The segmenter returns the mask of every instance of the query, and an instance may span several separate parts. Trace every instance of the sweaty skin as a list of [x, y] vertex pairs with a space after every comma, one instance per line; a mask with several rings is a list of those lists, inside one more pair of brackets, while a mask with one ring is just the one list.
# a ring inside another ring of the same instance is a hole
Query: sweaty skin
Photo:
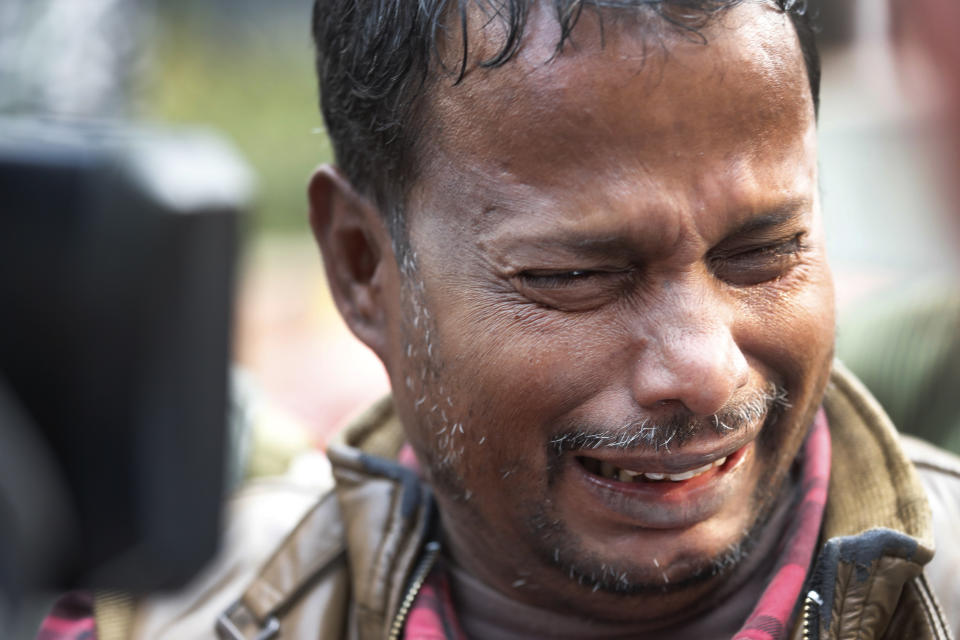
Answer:
[[[407, 434], [436, 490], [448, 551], [465, 570], [496, 590], [527, 604], [597, 619], [649, 621], [651, 630], [712, 605], [734, 582], [766, 579], [729, 568], [712, 577], [711, 569], [752, 535], [764, 536], [764, 516], [789, 495], [781, 490], [820, 401], [831, 361], [834, 319], [832, 282], [826, 262], [817, 189], [815, 114], [799, 45], [788, 17], [762, 2], [746, 2], [701, 30], [706, 40], [669, 33], [658, 36], [637, 19], [605, 14], [602, 42], [597, 15], [586, 11], [563, 53], [553, 56], [559, 35], [554, 18], [535, 8], [519, 57], [498, 70], [473, 69], [457, 86], [441, 78], [429, 91], [420, 169], [405, 206], [410, 250], [396, 260], [385, 242], [370, 290], [379, 330], [354, 326], [384, 360]], [[629, 483], [602, 473], [603, 463], [635, 473], [681, 474], [726, 459], [693, 479]], [[625, 437], [631, 448], [564, 448], [557, 441], [574, 436]], [[790, 404], [780, 412], [772, 400], [761, 400], [761, 413], [741, 411], [780, 388]], [[686, 437], [662, 441], [671, 421], [687, 425]], [[498, 37], [475, 27], [474, 43]], [[737, 412], [749, 417], [720, 429]], [[652, 439], [629, 439], [646, 428]]]

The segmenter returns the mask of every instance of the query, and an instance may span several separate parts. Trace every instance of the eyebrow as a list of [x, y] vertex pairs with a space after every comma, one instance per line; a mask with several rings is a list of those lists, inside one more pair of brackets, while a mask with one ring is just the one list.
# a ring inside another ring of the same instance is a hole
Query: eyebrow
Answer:
[[[631, 261], [636, 259], [638, 249], [637, 240], [617, 234], [603, 233], [594, 233], [578, 230], [555, 229], [543, 235], [523, 238], [514, 248], [541, 250], [556, 252], [567, 252], [587, 258], [623, 260]], [[715, 246], [719, 246], [736, 238], [742, 238], [774, 231], [794, 223], [801, 218], [811, 205], [811, 200], [807, 198], [797, 198], [782, 203], [744, 221], [725, 234]]]
[[725, 235], [725, 239], [740, 236], [750, 235], [784, 226], [800, 218], [809, 208], [811, 203], [806, 197], [794, 200], [790, 200], [745, 221]]
[[522, 243], [527, 248], [569, 251], [580, 255], [592, 257], [629, 257], [636, 253], [635, 243], [627, 238], [605, 234], [597, 234], [593, 235], [574, 231], [556, 231], [545, 237], [528, 238]]

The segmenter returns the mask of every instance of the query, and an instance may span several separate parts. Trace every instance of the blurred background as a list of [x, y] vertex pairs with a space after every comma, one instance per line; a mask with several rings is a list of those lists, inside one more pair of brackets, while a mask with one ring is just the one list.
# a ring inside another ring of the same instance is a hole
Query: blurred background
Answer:
[[[155, 4], [151, 10], [144, 8], [144, 20], [150, 24], [141, 83], [134, 93], [137, 112], [145, 118], [166, 123], [207, 125], [231, 139], [256, 174], [258, 186], [242, 264], [235, 340], [237, 365], [250, 374], [249, 383], [270, 401], [258, 405], [273, 426], [290, 420], [305, 427], [310, 443], [322, 445], [336, 426], [387, 390], [386, 376], [377, 358], [349, 334], [336, 312], [327, 293], [319, 258], [307, 224], [305, 188], [313, 166], [331, 160], [331, 148], [322, 130], [309, 33], [310, 0], [267, 2], [260, 0], [219, 0], [200, 3], [183, 0]], [[279, 436], [274, 428], [273, 440], [299, 441], [293, 429]]]
[[[351, 415], [388, 390], [386, 376], [377, 358], [348, 333], [327, 294], [321, 264], [307, 224], [305, 185], [314, 166], [333, 159], [320, 116], [309, 32], [310, 0], [267, 2], [260, 0], [219, 0], [200, 3], [183, 0], [157, 3], [144, 19], [151, 22], [142, 83], [135, 93], [137, 110], [143, 117], [167, 123], [207, 125], [228, 136], [253, 169], [259, 186], [247, 234], [241, 272], [235, 341], [237, 365], [249, 374], [250, 387], [259, 391], [255, 410], [261, 413], [254, 424], [270, 423], [269, 433], [254, 432], [254, 437], [276, 443], [279, 459], [256, 462], [265, 469], [250, 469], [252, 473], [276, 471], [286, 445], [293, 448], [306, 442], [322, 446], [333, 430]], [[298, 434], [293, 424], [304, 427], [306, 441]]]

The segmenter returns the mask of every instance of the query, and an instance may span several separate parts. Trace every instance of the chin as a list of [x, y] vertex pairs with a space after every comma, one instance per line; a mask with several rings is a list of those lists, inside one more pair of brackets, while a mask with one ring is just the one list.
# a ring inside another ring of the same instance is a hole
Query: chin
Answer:
[[531, 519], [529, 529], [537, 534], [536, 555], [580, 590], [625, 596], [646, 595], [669, 595], [694, 591], [699, 587], [721, 580], [735, 570], [754, 548], [760, 532], [766, 526], [776, 503], [770, 499], [762, 506], [750, 510], [754, 515], [752, 519], [723, 526], [726, 535], [716, 531], [715, 523], [692, 527], [684, 531], [663, 531], [637, 530], [614, 539], [592, 540], [593, 536], [579, 535], [567, 529], [561, 520], [552, 517], [542, 511]]

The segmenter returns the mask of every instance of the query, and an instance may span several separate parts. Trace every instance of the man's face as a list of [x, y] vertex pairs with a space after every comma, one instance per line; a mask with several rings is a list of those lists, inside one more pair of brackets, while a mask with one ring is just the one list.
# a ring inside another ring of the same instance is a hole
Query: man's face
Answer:
[[[426, 161], [406, 207], [411, 253], [404, 262], [386, 357], [398, 411], [436, 489], [452, 554], [470, 571], [524, 601], [625, 618], [623, 593], [633, 594], [628, 615], [658, 617], [690, 604], [701, 576], [739, 545], [775, 502], [820, 400], [833, 349], [833, 292], [824, 252], [818, 201], [814, 112], [800, 50], [788, 17], [760, 3], [745, 3], [705, 30], [707, 46], [696, 38], [639, 36], [643, 28], [627, 17], [604, 22], [603, 45], [595, 15], [585, 14], [565, 52], [547, 63], [559, 34], [551, 17], [534, 10], [526, 43], [518, 58], [501, 69], [474, 73], [456, 87], [442, 81], [431, 91]], [[790, 405], [778, 411], [773, 397], [785, 391]]]

